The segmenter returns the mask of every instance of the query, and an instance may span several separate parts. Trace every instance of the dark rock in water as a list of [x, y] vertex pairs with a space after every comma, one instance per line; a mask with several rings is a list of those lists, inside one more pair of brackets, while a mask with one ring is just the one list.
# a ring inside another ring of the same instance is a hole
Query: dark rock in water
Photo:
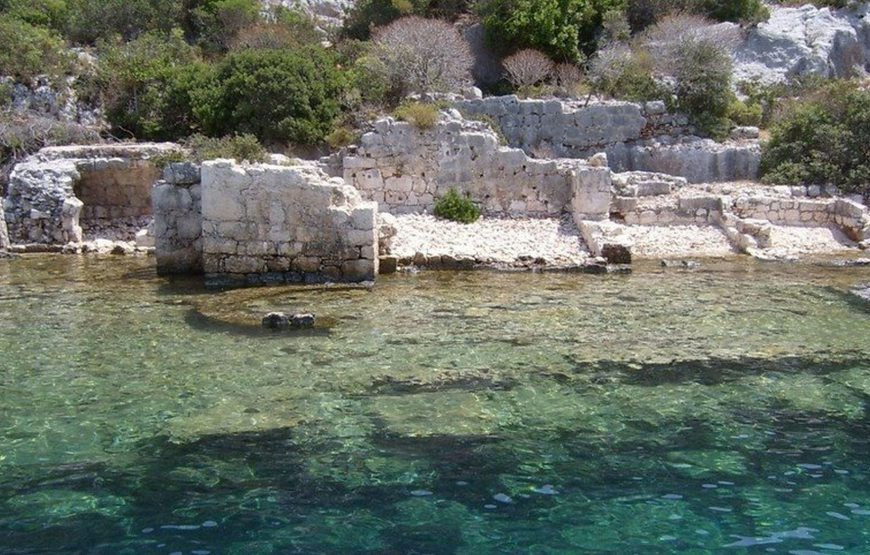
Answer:
[[682, 268], [691, 269], [700, 267], [702, 265], [699, 262], [690, 260], [672, 260], [663, 259], [661, 262], [661, 266], [667, 268]]
[[262, 326], [271, 329], [288, 329], [286, 328], [298, 329], [312, 327], [315, 322], [315, 315], [308, 313], [293, 314], [289, 316], [281, 312], [273, 312], [266, 315], [262, 320]]
[[379, 274], [383, 275], [388, 274], [396, 273], [399, 262], [399, 260], [396, 256], [387, 255], [379, 257]]
[[607, 243], [601, 249], [601, 256], [610, 264], [631, 264], [632, 260], [632, 256], [629, 248], [624, 245], [611, 243]]

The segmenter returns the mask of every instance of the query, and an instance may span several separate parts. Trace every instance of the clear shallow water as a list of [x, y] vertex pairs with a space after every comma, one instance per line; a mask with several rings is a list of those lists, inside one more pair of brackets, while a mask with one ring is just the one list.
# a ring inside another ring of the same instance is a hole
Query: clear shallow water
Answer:
[[[870, 281], [870, 270], [713, 263], [693, 273], [649, 267], [630, 276], [510, 274], [424, 274], [383, 279], [373, 291], [284, 288], [207, 293], [194, 280], [170, 282], [155, 278], [150, 261], [37, 256], [0, 264], [0, 553], [815, 553], [870, 553], [870, 418], [870, 308], [844, 294], [854, 283]], [[269, 309], [311, 309], [325, 325], [302, 335], [259, 330], [258, 318]]]

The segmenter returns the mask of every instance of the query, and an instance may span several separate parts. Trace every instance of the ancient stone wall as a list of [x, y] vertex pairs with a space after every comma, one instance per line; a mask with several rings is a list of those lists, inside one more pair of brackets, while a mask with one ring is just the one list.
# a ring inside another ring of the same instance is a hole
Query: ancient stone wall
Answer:
[[202, 167], [202, 233], [203, 265], [207, 278], [253, 283], [315, 281], [362, 281], [374, 279], [378, 266], [377, 204], [362, 200], [358, 192], [339, 178], [330, 178], [319, 168], [312, 166], [241, 166], [225, 160], [205, 162]]
[[433, 129], [420, 129], [411, 124], [387, 118], [376, 121], [373, 130], [363, 136], [355, 153], [344, 158], [344, 177], [346, 182], [355, 186], [365, 198], [376, 201], [383, 209], [392, 213], [416, 213], [433, 210], [436, 201], [454, 186], [480, 204], [486, 213], [549, 216], [571, 211], [576, 189], [609, 187], [609, 171], [605, 168], [592, 167], [583, 161], [570, 159], [544, 160], [529, 158], [522, 150], [500, 146], [498, 137], [486, 123], [464, 120], [456, 111], [446, 111]]
[[540, 100], [521, 100], [514, 95], [473, 100], [456, 101], [455, 106], [469, 118], [479, 117], [496, 123], [509, 144], [539, 158], [587, 158], [599, 152], [606, 152], [613, 171], [654, 171], [685, 177], [692, 183], [753, 179], [757, 177], [760, 151], [756, 140], [722, 144], [696, 137], [685, 115], [668, 113], [663, 102], [632, 103], [628, 102], [596, 102], [588, 104], [580, 101]]
[[163, 179], [155, 184], [151, 194], [154, 216], [155, 251], [158, 273], [162, 275], [171, 274], [195, 274], [203, 272], [202, 251], [202, 216], [201, 199], [202, 193], [200, 167], [189, 163], [169, 164], [163, 172]]
[[760, 147], [757, 141], [737, 141], [725, 143], [717, 143], [708, 139], [693, 138], [674, 141], [653, 139], [636, 143], [619, 143], [611, 145], [605, 149], [612, 169], [617, 172], [642, 171], [663, 173], [683, 177], [690, 183], [753, 180], [759, 176], [760, 154]]
[[[166, 155], [179, 149], [176, 144], [158, 144], [112, 145], [57, 147], [44, 148], [15, 166], [10, 176], [5, 205], [6, 218], [11, 241], [17, 243], [36, 243], [53, 244], [80, 243], [88, 232], [95, 234], [110, 232], [113, 238], [132, 240], [150, 214], [150, 188], [159, 173], [150, 161], [154, 157]], [[76, 195], [80, 195], [97, 206], [88, 205]]]
[[836, 225], [855, 241], [862, 241], [870, 238], [870, 217], [865, 207], [856, 202], [841, 198], [832, 199], [790, 198], [763, 196], [748, 196], [735, 199], [732, 207], [735, 215], [741, 218], [763, 220], [777, 225], [802, 226]]

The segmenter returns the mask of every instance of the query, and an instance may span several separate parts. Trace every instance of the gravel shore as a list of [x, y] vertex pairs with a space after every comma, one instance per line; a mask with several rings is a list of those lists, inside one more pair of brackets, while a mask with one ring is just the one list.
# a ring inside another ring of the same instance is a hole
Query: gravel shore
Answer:
[[511, 264], [522, 258], [544, 259], [547, 264], [560, 265], [582, 264], [589, 258], [589, 254], [576, 227], [569, 218], [558, 219], [502, 218], [485, 217], [472, 224], [463, 224], [441, 220], [429, 215], [396, 215], [397, 234], [393, 242], [392, 253], [399, 257], [413, 257], [417, 252], [427, 256], [448, 255], [460, 258], [476, 258], [496, 263]]

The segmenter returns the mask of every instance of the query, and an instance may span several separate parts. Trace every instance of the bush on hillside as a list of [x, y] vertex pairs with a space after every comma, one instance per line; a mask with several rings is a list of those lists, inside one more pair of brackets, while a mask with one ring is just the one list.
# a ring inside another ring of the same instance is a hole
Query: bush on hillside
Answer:
[[763, 147], [761, 170], [765, 182], [778, 184], [833, 184], [847, 191], [870, 194], [870, 98], [870, 91], [861, 89], [854, 81], [834, 82], [817, 93], [792, 105], [771, 128], [771, 140]]
[[414, 11], [414, 6], [408, 1], [384, 0], [360, 0], [353, 5], [346, 17], [341, 32], [342, 37], [347, 39], [364, 40], [369, 40], [375, 28], [384, 26], [406, 15], [411, 15]]
[[592, 50], [605, 13], [622, 8], [623, 0], [483, 0], [479, 6], [489, 43], [496, 48], [509, 51], [525, 48], [539, 49], [553, 59], [558, 61], [581, 62], [583, 49]]
[[0, 176], [1, 178], [12, 163], [46, 146], [59, 146], [73, 144], [91, 144], [101, 142], [101, 138], [98, 132], [92, 128], [86, 127], [76, 123], [60, 121], [55, 118], [29, 112], [21, 113], [10, 111], [0, 110]]
[[313, 19], [305, 13], [279, 6], [272, 10], [266, 20], [254, 22], [239, 30], [230, 41], [229, 45], [231, 50], [238, 50], [247, 48], [256, 49], [282, 49], [293, 48], [320, 43], [322, 38]]
[[265, 143], [281, 143], [314, 144], [322, 141], [333, 128], [340, 111], [340, 99], [345, 85], [331, 54], [322, 48], [312, 46], [296, 50], [248, 50], [232, 53], [218, 65], [213, 83], [208, 89], [198, 95], [199, 104], [195, 110], [207, 134], [215, 136], [229, 135], [236, 132], [253, 134]]
[[731, 128], [727, 117], [733, 94], [731, 90], [732, 76], [732, 61], [730, 55], [717, 43], [708, 40], [684, 41], [679, 50], [679, 55], [674, 74], [676, 81], [675, 93], [678, 109], [690, 116], [699, 127], [715, 138], [723, 138]]
[[545, 55], [539, 51], [532, 49], [523, 49], [504, 59], [502, 63], [507, 74], [508, 81], [516, 88], [529, 87], [543, 82], [551, 76], [554, 68], [553, 62]]
[[434, 215], [439, 218], [445, 219], [461, 223], [472, 223], [478, 220], [481, 215], [481, 210], [469, 197], [460, 195], [456, 188], [450, 188], [447, 193], [436, 202], [434, 209]]
[[6, 16], [22, 20], [34, 26], [50, 28], [57, 32], [62, 32], [65, 27], [68, 13], [66, 0], [6, 0], [0, 2], [0, 12]]
[[666, 16], [678, 14], [691, 14], [708, 17], [721, 21], [727, 21], [747, 23], [757, 23], [764, 20], [769, 16], [769, 12], [760, 0], [628, 0], [625, 12], [631, 28], [636, 31], [641, 31], [655, 24]]
[[66, 32], [69, 39], [74, 43], [87, 44], [94, 44], [100, 39], [110, 39], [117, 35], [127, 40], [133, 39], [149, 31], [157, 31], [168, 32], [181, 21], [183, 12], [182, 3], [175, 0], [67, 0], [67, 19]]
[[50, 30], [32, 25], [24, 21], [11, 18], [0, 18], [0, 75], [11, 76], [23, 82], [29, 82], [38, 75], [45, 74], [56, 76], [63, 74], [70, 68], [71, 58], [62, 39]]
[[375, 31], [368, 69], [375, 77], [386, 83], [393, 98], [401, 98], [411, 93], [440, 92], [451, 92], [471, 82], [471, 70], [473, 59], [468, 43], [452, 25], [443, 21], [411, 16], [396, 21]]
[[346, 17], [340, 35], [345, 39], [367, 40], [371, 38], [374, 30], [379, 27], [385, 26], [400, 18], [413, 15], [436, 18], [446, 20], [453, 20], [463, 13], [467, 12], [474, 0], [358, 0], [353, 5]]
[[738, 38], [737, 32], [731, 29], [714, 26], [705, 18], [689, 15], [668, 16], [645, 32], [638, 40], [640, 47], [647, 50], [655, 64], [656, 73], [660, 78], [673, 81], [677, 108], [689, 115], [697, 126], [716, 138], [721, 138], [731, 128], [726, 116], [733, 97], [731, 90], [732, 76], [732, 64], [730, 48]]
[[260, 19], [261, 3], [257, 0], [197, 0], [196, 5], [187, 15], [192, 35], [205, 50], [212, 52], [226, 52], [241, 31], [257, 23]]
[[395, 109], [394, 114], [397, 119], [410, 123], [416, 127], [423, 130], [434, 128], [438, 121], [440, 113], [439, 109], [435, 104], [418, 102], [406, 102]]
[[643, 101], [669, 99], [671, 92], [654, 78], [654, 61], [647, 51], [639, 48], [633, 49], [626, 44], [616, 43], [600, 49], [590, 61], [587, 74], [590, 84], [592, 93], [601, 96], [633, 101]]
[[197, 162], [222, 158], [233, 159], [239, 162], [261, 163], [268, 161], [268, 153], [255, 136], [248, 134], [232, 135], [216, 138], [196, 134], [183, 141], [183, 145], [190, 151], [192, 159]]
[[116, 135], [151, 140], [173, 140], [190, 134], [193, 123], [192, 110], [189, 95], [208, 72], [208, 68], [200, 62], [197, 49], [187, 44], [180, 31], [168, 35], [157, 32], [149, 32], [128, 43], [101, 43], [101, 60], [93, 86], [104, 107], [107, 119]]

